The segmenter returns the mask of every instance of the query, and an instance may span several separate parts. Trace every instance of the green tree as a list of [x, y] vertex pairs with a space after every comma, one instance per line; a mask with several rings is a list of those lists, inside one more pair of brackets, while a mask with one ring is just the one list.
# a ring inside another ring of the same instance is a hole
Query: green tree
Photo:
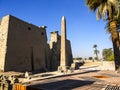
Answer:
[[96, 60], [98, 60], [98, 58], [96, 57], [93, 58]]
[[113, 61], [114, 59], [114, 54], [110, 55], [110, 57], [106, 60]]
[[97, 60], [99, 60], [98, 56], [99, 50], [97, 50], [97, 45], [96, 44], [92, 46], [94, 47], [92, 48], [95, 48], [94, 53], [96, 56]]
[[119, 61], [120, 53], [120, 49], [119, 51], [120, 44], [119, 39], [119, 35], [117, 29], [118, 31], [117, 27], [117, 23], [116, 20], [118, 20], [119, 14], [119, 0], [86, 0], [86, 4], [90, 9], [91, 10], [95, 12], [96, 12], [96, 16], [98, 20], [102, 18], [104, 19], [102, 20], [109, 21], [110, 25], [109, 24], [110, 28], [110, 32], [112, 39], [113, 47], [114, 51], [115, 65], [115, 69], [118, 71], [120, 71], [120, 59]]
[[78, 57], [77, 60], [82, 60], [82, 57]]
[[113, 54], [114, 56], [112, 49], [113, 48], [109, 48], [107, 49], [103, 49], [102, 54], [103, 58], [108, 61], [110, 61], [114, 59]]
[[89, 57], [89, 60], [93, 60], [93, 57]]

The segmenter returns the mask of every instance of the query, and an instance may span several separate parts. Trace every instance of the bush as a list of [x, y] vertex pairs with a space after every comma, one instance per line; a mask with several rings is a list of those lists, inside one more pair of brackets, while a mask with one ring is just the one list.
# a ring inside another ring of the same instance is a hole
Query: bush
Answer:
[[93, 60], [93, 57], [89, 57], [89, 60]]
[[82, 57], [77, 57], [79, 58], [75, 58], [78, 60], [82, 60]]
[[96, 57], [93, 59], [98, 60], [98, 58]]

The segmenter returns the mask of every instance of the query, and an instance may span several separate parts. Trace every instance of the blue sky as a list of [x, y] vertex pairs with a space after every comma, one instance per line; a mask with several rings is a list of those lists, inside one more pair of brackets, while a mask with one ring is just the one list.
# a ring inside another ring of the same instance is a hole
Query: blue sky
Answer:
[[101, 57], [101, 55], [102, 49], [107, 48], [111, 48], [112, 46], [111, 40], [110, 39], [110, 35], [106, 33], [105, 28], [104, 30], [105, 24], [106, 23], [101, 20], [97, 22], [95, 13], [89, 11], [88, 7], [85, 4], [85, 0], [0, 0], [0, 18], [8, 14], [10, 14], [19, 18], [23, 20], [38, 26], [43, 26], [43, 25], [47, 26], [47, 32], [48, 40], [49, 42], [50, 32], [58, 30], [60, 35], [61, 25], [61, 17], [64, 16], [66, 17], [67, 25], [67, 40], [68, 38], [71, 42], [72, 50], [74, 58], [75, 57], [84, 57], [84, 58], [92, 56], [94, 57], [95, 56], [93, 50], [93, 45], [96, 44], [98, 45], [98, 49], [100, 52], [99, 56]]

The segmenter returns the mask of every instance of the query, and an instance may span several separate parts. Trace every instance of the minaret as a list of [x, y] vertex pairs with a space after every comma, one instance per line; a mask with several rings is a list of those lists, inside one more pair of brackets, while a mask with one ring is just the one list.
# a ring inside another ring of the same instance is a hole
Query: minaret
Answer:
[[61, 26], [61, 52], [60, 65], [61, 66], [63, 67], [66, 66], [66, 20], [64, 16], [62, 17]]

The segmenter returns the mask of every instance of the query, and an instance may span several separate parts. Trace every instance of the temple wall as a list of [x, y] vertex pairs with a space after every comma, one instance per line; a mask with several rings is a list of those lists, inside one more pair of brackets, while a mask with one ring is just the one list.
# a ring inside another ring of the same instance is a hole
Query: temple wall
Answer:
[[8, 33], [9, 19], [9, 15], [4, 17], [0, 20], [0, 71], [4, 71], [5, 60], [7, 45], [7, 39]]
[[[56, 32], [53, 32], [51, 33], [50, 42], [52, 54], [51, 65], [51, 69], [56, 70], [58, 69], [58, 66], [60, 66], [60, 53], [61, 55], [60, 51], [61, 53], [60, 47], [61, 49], [60, 45], [61, 47], [61, 36], [57, 33], [59, 32], [54, 31]], [[66, 59], [67, 63], [67, 66], [70, 66], [73, 61], [72, 57], [73, 59], [72, 55], [71, 44], [69, 40], [66, 40], [66, 47], [67, 53], [66, 57], [67, 61]]]
[[46, 50], [45, 51], [47, 43], [46, 31], [42, 28], [40, 28], [36, 26], [25, 22], [21, 20], [9, 15], [9, 26], [7, 32], [8, 32], [7, 41], [7, 46], [5, 58], [4, 61], [5, 59], [4, 71], [12, 71], [10, 70], [17, 71], [34, 71], [42, 69], [45, 69], [46, 65], [45, 61], [46, 57], [45, 58]]

